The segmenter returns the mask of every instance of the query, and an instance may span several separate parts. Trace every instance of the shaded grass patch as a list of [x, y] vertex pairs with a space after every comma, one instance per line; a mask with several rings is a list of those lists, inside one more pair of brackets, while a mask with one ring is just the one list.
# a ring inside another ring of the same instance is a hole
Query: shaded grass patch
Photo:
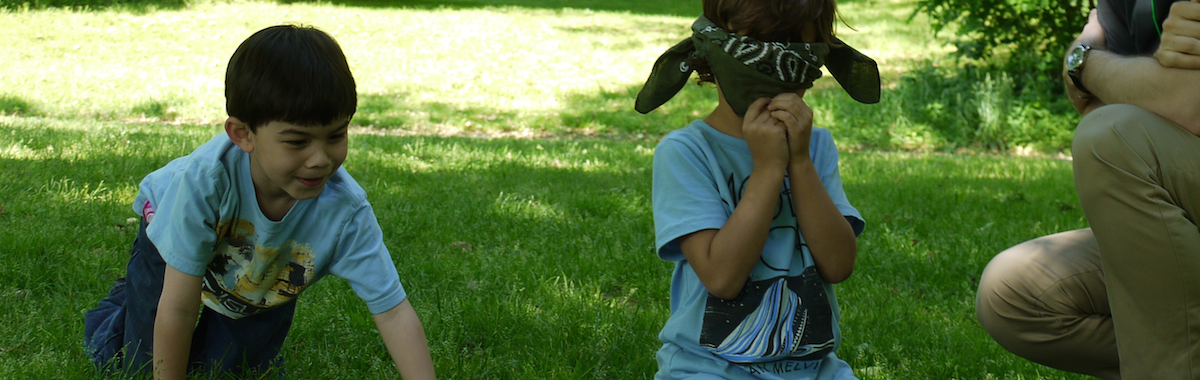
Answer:
[[[599, 139], [490, 139], [353, 133], [346, 168], [367, 191], [404, 284], [425, 326], [439, 373], [443, 378], [648, 378], [655, 370], [656, 334], [668, 316], [671, 265], [654, 254], [650, 191], [652, 142]], [[1086, 225], [1071, 186], [1069, 161], [1010, 157], [856, 152], [843, 154], [841, 168], [847, 194], [867, 220], [854, 277], [836, 286], [842, 309], [843, 344], [839, 352], [862, 379], [921, 378], [1080, 378], [1034, 365], [1004, 351], [974, 322], [972, 301], [978, 275], [993, 254], [1026, 239]], [[0, 175], [12, 179], [0, 183], [0, 191], [11, 195], [0, 203], [0, 259], [0, 307], [11, 322], [0, 327], [0, 374], [7, 378], [33, 377], [52, 369], [66, 378], [93, 378], [95, 373], [79, 346], [83, 313], [100, 299], [123, 270], [136, 226], [125, 221], [141, 177], [220, 132], [218, 127], [61, 121], [0, 116]], [[367, 310], [343, 279], [330, 278], [311, 287], [300, 300], [296, 322], [284, 348], [288, 375], [304, 378], [387, 378], [394, 372]]]
[[13, 96], [0, 96], [0, 115], [29, 116], [35, 116], [40, 114], [40, 111], [34, 106], [28, 102], [20, 98]]

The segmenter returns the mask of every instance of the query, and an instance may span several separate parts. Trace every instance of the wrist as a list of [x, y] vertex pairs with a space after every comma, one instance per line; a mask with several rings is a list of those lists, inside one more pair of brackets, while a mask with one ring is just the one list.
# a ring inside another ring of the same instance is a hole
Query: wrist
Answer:
[[755, 165], [747, 181], [760, 182], [767, 181], [769, 185], [774, 182], [778, 182], [782, 184], [783, 179], [788, 170], [788, 166], [784, 165], [780, 166], [776, 165]]
[[817, 173], [815, 166], [811, 159], [804, 156], [807, 158], [800, 160], [793, 160], [788, 167], [789, 179], [805, 178], [810, 173]]
[[1083, 71], [1085, 67], [1086, 59], [1093, 48], [1089, 45], [1085, 43], [1075, 43], [1071, 48], [1066, 56], [1064, 64], [1068, 75], [1074, 87], [1089, 97], [1094, 97], [1093, 93], [1085, 86], [1083, 79]]
[[788, 163], [788, 169], [792, 170], [798, 167], [814, 167], [815, 165], [812, 160], [808, 151], [804, 151], [793, 155], [790, 159]]
[[780, 174], [786, 170], [788, 165], [788, 159], [782, 157], [775, 159], [763, 159], [759, 160], [757, 159], [753, 160], [752, 174], [757, 173], [762, 173], [763, 175], [776, 174]]

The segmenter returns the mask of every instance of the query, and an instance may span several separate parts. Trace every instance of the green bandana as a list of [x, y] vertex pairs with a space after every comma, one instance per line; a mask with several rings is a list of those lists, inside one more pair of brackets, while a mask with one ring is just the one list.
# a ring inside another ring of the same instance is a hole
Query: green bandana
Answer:
[[842, 47], [831, 48], [826, 43], [795, 43], [767, 42], [725, 31], [702, 15], [692, 26], [693, 36], [673, 46], [658, 59], [649, 78], [637, 97], [635, 108], [640, 113], [648, 113], [669, 100], [686, 84], [693, 69], [686, 63], [689, 57], [700, 57], [708, 62], [725, 98], [738, 116], [743, 117], [750, 104], [762, 97], [771, 98], [781, 93], [794, 92], [812, 87], [812, 83], [821, 76], [820, 68], [823, 64], [853, 99], [863, 103], [877, 103], [880, 98], [879, 70], [873, 60], [835, 38], [834, 42]]

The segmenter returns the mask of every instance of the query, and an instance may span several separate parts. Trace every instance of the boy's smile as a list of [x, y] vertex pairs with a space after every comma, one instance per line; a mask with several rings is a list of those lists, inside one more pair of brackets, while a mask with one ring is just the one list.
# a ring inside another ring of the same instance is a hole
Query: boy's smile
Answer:
[[323, 191], [325, 183], [343, 163], [347, 155], [347, 137], [348, 121], [335, 122], [327, 125], [301, 126], [285, 122], [273, 121], [258, 127], [255, 132], [251, 132], [235, 118], [231, 118], [225, 127], [234, 143], [250, 154], [251, 160], [250, 164], [256, 195], [260, 208], [267, 217], [274, 220], [282, 219], [297, 200], [315, 198]]

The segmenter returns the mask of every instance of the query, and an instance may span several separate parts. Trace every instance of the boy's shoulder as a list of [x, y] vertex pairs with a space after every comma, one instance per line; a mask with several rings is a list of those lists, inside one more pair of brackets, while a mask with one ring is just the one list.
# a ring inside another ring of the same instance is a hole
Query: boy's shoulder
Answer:
[[708, 139], [706, 136], [709, 130], [715, 132], [717, 131], [702, 120], [695, 120], [682, 128], [676, 129], [669, 132], [661, 139], [658, 145], [660, 146], [672, 144], [683, 144], [688, 145], [706, 143]]
[[[180, 178], [188, 178], [192, 179], [191, 183], [217, 184], [231, 180], [230, 175], [235, 172], [238, 164], [245, 153], [235, 146], [226, 134], [222, 133], [212, 138], [198, 147], [188, 154], [174, 158], [170, 162], [147, 175], [142, 182], [143, 187], [149, 186], [153, 187], [166, 186]], [[196, 192], [204, 189], [191, 189]]]

